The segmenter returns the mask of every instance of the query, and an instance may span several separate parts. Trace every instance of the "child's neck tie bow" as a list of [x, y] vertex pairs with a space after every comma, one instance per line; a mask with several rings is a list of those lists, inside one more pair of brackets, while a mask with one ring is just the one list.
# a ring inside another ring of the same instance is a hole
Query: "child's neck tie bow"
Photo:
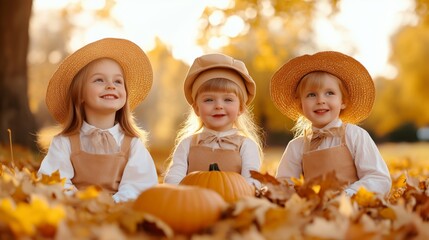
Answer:
[[310, 144], [310, 151], [315, 150], [319, 147], [323, 140], [328, 137], [336, 137], [341, 136], [341, 133], [342, 127], [332, 127], [334, 128], [325, 129], [315, 130], [312, 132], [312, 136]]
[[231, 135], [223, 136], [221, 137], [212, 133], [208, 132], [202, 132], [201, 134], [200, 132], [198, 144], [207, 145], [215, 142], [216, 143], [218, 144], [220, 148], [225, 149], [231, 149], [231, 145], [232, 147], [233, 148], [237, 148], [239, 147], [239, 143], [237, 141], [236, 135]]
[[114, 153], [118, 152], [118, 145], [112, 134], [108, 131], [105, 131], [95, 128], [91, 130], [90, 130], [87, 135], [88, 135], [92, 144], [94, 151], [94, 153], [101, 154], [107, 154]]

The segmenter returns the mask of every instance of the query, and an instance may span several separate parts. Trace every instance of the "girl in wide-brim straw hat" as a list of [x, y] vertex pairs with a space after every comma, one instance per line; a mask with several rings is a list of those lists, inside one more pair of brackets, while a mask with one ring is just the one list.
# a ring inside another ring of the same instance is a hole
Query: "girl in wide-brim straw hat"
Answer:
[[214, 53], [204, 55], [195, 59], [189, 70], [184, 82], [184, 92], [186, 99], [191, 106], [191, 110], [183, 127], [180, 131], [176, 139], [177, 144], [172, 155], [171, 163], [165, 175], [165, 182], [172, 184], [178, 184], [188, 174], [195, 171], [208, 171], [210, 163], [217, 163], [221, 171], [230, 171], [239, 173], [251, 184], [260, 184], [255, 180], [251, 178], [250, 170], [259, 171], [261, 163], [262, 149], [259, 134], [259, 129], [254, 122], [248, 107], [254, 98], [256, 90], [256, 84], [249, 74], [244, 62], [223, 54]]
[[145, 99], [151, 87], [153, 76], [150, 61], [142, 49], [134, 43], [126, 39], [106, 38], [88, 44], [67, 57], [60, 65], [51, 78], [46, 92], [46, 103], [49, 111], [53, 117], [62, 127], [62, 131], [54, 137], [39, 170], [39, 174], [51, 175], [54, 171], [59, 170], [61, 177], [66, 179], [65, 188], [67, 192], [72, 193], [76, 190], [81, 190], [91, 185], [96, 185], [111, 193], [116, 202], [130, 200], [136, 198], [141, 191], [157, 183], [157, 174], [153, 160], [145, 146], [146, 137], [147, 133], [136, 125], [133, 119], [132, 110]]
[[292, 183], [291, 178], [299, 178], [302, 174], [307, 182], [314, 179], [334, 171], [338, 179], [346, 184], [345, 192], [349, 195], [353, 195], [362, 187], [381, 194], [385, 194], [390, 190], [391, 182], [389, 171], [376, 145], [367, 132], [356, 124], [367, 118], [371, 111], [375, 96], [375, 88], [372, 78], [364, 66], [354, 58], [338, 52], [329, 51], [296, 57], [285, 64], [273, 75], [270, 85], [271, 97], [276, 107], [285, 115], [297, 122], [294, 128], [297, 132], [296, 137], [289, 142], [279, 164], [276, 177], [280, 179], [285, 179]]

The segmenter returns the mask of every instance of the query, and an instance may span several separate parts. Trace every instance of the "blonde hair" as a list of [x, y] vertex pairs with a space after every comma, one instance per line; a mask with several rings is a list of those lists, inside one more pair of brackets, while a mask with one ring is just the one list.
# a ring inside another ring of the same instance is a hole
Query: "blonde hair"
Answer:
[[[101, 58], [93, 61], [88, 64], [79, 71], [73, 79], [68, 91], [67, 100], [68, 117], [66, 121], [63, 125], [63, 130], [59, 133], [68, 136], [79, 133], [80, 130], [85, 119], [85, 114], [84, 110], [82, 93], [84, 87], [84, 83], [88, 76], [89, 71], [93, 68], [95, 64], [110, 58]], [[131, 137], [138, 137], [146, 144], [148, 137], [148, 133], [142, 129], [138, 127], [131, 112], [127, 100], [123, 108], [117, 111], [115, 117], [115, 122], [118, 122], [125, 134]], [[125, 89], [128, 93], [127, 82], [125, 79]], [[122, 67], [115, 61], [120, 66], [122, 71]]]
[[[339, 78], [334, 75], [324, 71], [314, 71], [316, 72], [311, 72], [305, 75], [299, 82], [295, 92], [295, 100], [296, 98], [301, 105], [300, 98], [302, 93], [307, 87], [317, 89], [321, 88], [324, 80], [328, 77], [334, 78], [337, 82], [340, 90], [342, 94], [342, 100], [346, 105], [349, 100], [349, 95], [348, 91], [343, 83]], [[302, 115], [298, 119], [292, 129], [292, 133], [293, 131], [295, 137], [302, 136], [306, 133], [305, 132], [310, 130], [312, 125], [311, 121], [310, 121]]]
[[[208, 81], [203, 84], [198, 88], [197, 93], [195, 98], [197, 98], [200, 93], [205, 92], [211, 91], [218, 92], [225, 92], [232, 93], [236, 94], [240, 101], [240, 109], [242, 113], [237, 119], [234, 125], [238, 130], [240, 134], [253, 140], [258, 146], [261, 159], [263, 155], [261, 135], [261, 130], [255, 123], [253, 119], [253, 115], [250, 110], [246, 105], [244, 101], [244, 94], [239, 86], [235, 83], [227, 79], [223, 78], [215, 78]], [[175, 143], [175, 150], [179, 143], [186, 138], [201, 131], [204, 125], [200, 118], [196, 114], [192, 107], [191, 107], [187, 116], [187, 118], [182, 125], [181, 128], [178, 132]]]

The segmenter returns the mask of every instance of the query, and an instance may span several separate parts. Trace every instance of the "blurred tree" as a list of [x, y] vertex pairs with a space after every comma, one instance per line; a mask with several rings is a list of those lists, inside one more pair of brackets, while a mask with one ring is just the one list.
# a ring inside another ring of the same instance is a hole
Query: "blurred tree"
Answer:
[[400, 105], [402, 109], [401, 116], [405, 122], [412, 122], [417, 126], [429, 125], [429, 89], [427, 86], [429, 79], [428, 56], [429, 58], [429, 22], [423, 21], [418, 25], [404, 28], [397, 34], [393, 41], [394, 50], [391, 58], [398, 70], [398, 75], [396, 80], [401, 90], [399, 95]]
[[[208, 7], [202, 15], [200, 44], [207, 48], [206, 52], [215, 51], [217, 46], [221, 51], [245, 62], [257, 85], [257, 93], [254, 102], [254, 114], [261, 127], [266, 131], [270, 131], [268, 136], [277, 136], [274, 132], [284, 132], [285, 128], [291, 129], [293, 122], [280, 114], [273, 104], [269, 96], [269, 81], [274, 72], [283, 64], [290, 59], [298, 55], [315, 52], [312, 24], [313, 18], [322, 6], [330, 8], [332, 14], [337, 12], [337, 5], [339, 1], [333, 0], [328, 1], [274, 0], [236, 0], [229, 2], [229, 6]], [[278, 142], [272, 138], [272, 142]]]
[[189, 106], [186, 101], [183, 92], [183, 81], [189, 67], [181, 61], [174, 59], [166, 45], [157, 39], [155, 48], [147, 54], [151, 62], [154, 74], [154, 79], [152, 88], [146, 100], [137, 108], [135, 112], [137, 119], [144, 123], [139, 124], [145, 129], [150, 131], [150, 145], [156, 147], [170, 150], [173, 146], [176, 133], [186, 114], [185, 113], [189, 110]]
[[45, 94], [50, 78], [58, 66], [61, 60], [65, 58], [70, 52], [68, 43], [75, 27], [70, 20], [70, 14], [66, 9], [60, 10], [49, 10], [34, 12], [31, 19], [30, 40], [30, 47], [28, 55], [28, 72], [30, 108], [35, 115], [37, 125], [41, 128], [53, 125], [54, 121], [47, 109], [45, 102]]
[[0, 142], [4, 144], [9, 142], [7, 129], [11, 129], [13, 137], [13, 143], [35, 149], [35, 141], [34, 134], [36, 131], [36, 126], [34, 118], [29, 108], [27, 70], [27, 53], [29, 45], [29, 22], [31, 14], [32, 4], [32, 0], [19, 0], [15, 1], [1, 0], [0, 3], [0, 67], [0, 88], [3, 92], [0, 96]]
[[391, 80], [382, 78], [378, 78], [376, 81], [376, 98], [373, 109], [369, 118], [365, 121], [366, 129], [371, 129], [377, 136], [381, 137], [387, 134], [387, 133], [400, 126], [404, 120], [403, 116], [401, 112], [402, 110], [401, 103], [398, 97], [401, 91], [400, 86]]
[[373, 128], [378, 135], [385, 135], [397, 128], [401, 128], [405, 124], [414, 124], [416, 127], [429, 126], [429, 89], [427, 86], [429, 79], [428, 59], [429, 55], [429, 1], [425, 0], [415, 0], [415, 12], [418, 19], [417, 24], [410, 26], [405, 26], [398, 30], [392, 39], [392, 53], [389, 60], [397, 67], [398, 74], [394, 80], [385, 80], [381, 79], [377, 80], [378, 84], [378, 98], [376, 102], [372, 116], [369, 120], [369, 124], [377, 126]]

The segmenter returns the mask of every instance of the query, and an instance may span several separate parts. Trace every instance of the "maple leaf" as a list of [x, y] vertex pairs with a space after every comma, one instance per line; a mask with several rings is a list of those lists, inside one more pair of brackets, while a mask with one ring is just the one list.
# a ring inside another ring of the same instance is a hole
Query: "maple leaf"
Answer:
[[251, 177], [255, 179], [264, 184], [271, 184], [276, 185], [280, 184], [280, 180], [279, 182], [274, 176], [272, 176], [268, 173], [263, 174], [257, 171], [251, 170], [250, 171]]
[[[331, 172], [327, 173], [318, 177], [313, 178], [308, 181], [304, 181], [304, 184], [301, 186], [295, 186], [296, 192], [302, 197], [313, 199], [320, 201], [319, 199], [326, 201], [340, 194], [343, 189], [346, 185], [346, 183], [339, 180], [336, 176], [335, 172]], [[322, 202], [319, 203], [322, 204]]]
[[40, 182], [47, 185], [62, 184], [60, 185], [64, 186], [65, 182], [66, 179], [60, 177], [60, 173], [58, 169], [50, 175], [48, 175], [42, 174], [42, 176]]
[[251, 170], [251, 176], [259, 181], [264, 185], [265, 185], [263, 189], [259, 193], [262, 197], [266, 198], [272, 202], [282, 206], [290, 197], [295, 191], [294, 187], [288, 184], [287, 181], [280, 181], [273, 176], [268, 173], [262, 174], [256, 171]]
[[355, 195], [352, 196], [352, 199], [356, 201], [360, 206], [365, 207], [374, 207], [379, 205], [380, 204], [380, 200], [378, 199], [376, 194], [373, 192], [369, 191], [365, 188], [364, 187], [360, 187]]
[[91, 185], [91, 186], [88, 187], [81, 191], [76, 192], [76, 196], [78, 199], [85, 200], [96, 198], [98, 197], [101, 190], [101, 188], [100, 187]]
[[300, 178], [298, 178], [292, 177], [291, 180], [295, 186], [300, 186], [304, 185], [304, 177], [301, 173]]
[[301, 197], [297, 194], [293, 194], [289, 200], [285, 203], [285, 208], [289, 210], [292, 214], [299, 216], [306, 216], [310, 215], [312, 211], [315, 207], [317, 205], [317, 201], [316, 201], [302, 197]]
[[7, 223], [15, 234], [25, 234], [30, 236], [34, 236], [36, 234], [39, 227], [47, 226], [56, 227], [60, 221], [62, 221], [65, 217], [65, 213], [64, 209], [60, 206], [50, 207], [46, 201], [42, 198], [38, 196], [33, 195], [30, 203], [21, 202], [15, 205], [12, 199], [3, 199], [0, 203], [0, 212], [4, 212], [8, 217], [3, 221]]
[[407, 175], [403, 173], [403, 174], [400, 175], [397, 179], [393, 181], [392, 186], [392, 188], [399, 188], [406, 187], [407, 183]]

